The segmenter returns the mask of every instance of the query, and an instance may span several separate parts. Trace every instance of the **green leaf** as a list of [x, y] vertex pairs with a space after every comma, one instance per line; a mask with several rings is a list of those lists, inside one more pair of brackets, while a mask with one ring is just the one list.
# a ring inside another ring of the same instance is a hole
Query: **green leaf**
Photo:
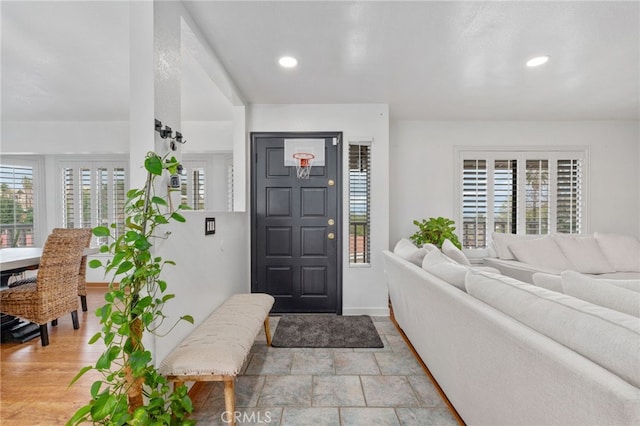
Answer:
[[108, 227], [104, 226], [99, 226], [94, 228], [93, 229], [93, 234], [97, 237], [108, 237], [110, 236], [110, 232]]
[[158, 280], [157, 282], [161, 292], [163, 292], [165, 291], [167, 287], [167, 283], [166, 282], [162, 280]]
[[99, 340], [102, 334], [99, 332], [95, 334], [94, 334], [90, 340], [87, 342], [90, 344], [92, 344]]
[[154, 175], [160, 176], [162, 173], [163, 167], [161, 159], [157, 155], [153, 154], [145, 159], [145, 169], [149, 172]]
[[176, 212], [173, 212], [170, 217], [178, 222], [184, 223], [186, 220], [182, 215]]
[[88, 371], [93, 369], [93, 366], [86, 366], [82, 368], [78, 373], [72, 380], [69, 385], [69, 387], [71, 386], [81, 377]]
[[115, 274], [117, 275], [122, 274], [128, 271], [134, 267], [133, 263], [129, 261], [125, 261], [120, 264]]
[[110, 415], [117, 404], [117, 401], [115, 395], [106, 393], [96, 399], [94, 404], [91, 408], [91, 412], [92, 420], [97, 421], [101, 420], [105, 418]]
[[160, 205], [166, 206], [167, 204], [167, 202], [162, 198], [157, 196], [153, 196], [151, 200], [151, 202], [155, 204]]
[[183, 320], [189, 322], [190, 324], [194, 324], [194, 318], [190, 315], [183, 315], [185, 316], [181, 316], [181, 320]]
[[93, 399], [97, 399], [100, 388], [103, 382], [101, 381], [97, 381], [93, 383], [90, 389], [90, 393]]
[[146, 238], [142, 237], [136, 240], [134, 244], [135, 248], [139, 250], [144, 251], [149, 250], [149, 249], [152, 245], [150, 244]]
[[96, 259], [93, 259], [89, 261], [89, 267], [93, 269], [99, 268], [102, 267], [102, 263], [100, 260]]
[[86, 416], [90, 413], [92, 407], [91, 405], [87, 405], [82, 407], [71, 417], [71, 418], [67, 423], [67, 425], [75, 425], [81, 423], [81, 420], [84, 420]]

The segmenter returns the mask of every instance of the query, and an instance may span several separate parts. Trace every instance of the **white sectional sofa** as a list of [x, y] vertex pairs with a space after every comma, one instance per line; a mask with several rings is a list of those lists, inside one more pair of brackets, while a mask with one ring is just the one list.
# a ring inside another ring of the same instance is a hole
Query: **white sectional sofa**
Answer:
[[470, 425], [640, 425], [640, 318], [493, 273], [478, 271], [471, 267], [438, 260], [442, 254], [422, 251], [423, 263], [429, 272], [419, 265], [419, 254], [398, 250], [399, 254], [389, 251], [384, 252], [390, 298], [395, 319], [463, 420]]
[[490, 257], [484, 259], [484, 264], [500, 270], [502, 274], [513, 277], [525, 282], [534, 283], [533, 276], [536, 272], [558, 275], [565, 269], [609, 279], [640, 279], [640, 241], [632, 236], [597, 232], [593, 234], [584, 235], [553, 234], [548, 236], [507, 234], [494, 232], [489, 247]]

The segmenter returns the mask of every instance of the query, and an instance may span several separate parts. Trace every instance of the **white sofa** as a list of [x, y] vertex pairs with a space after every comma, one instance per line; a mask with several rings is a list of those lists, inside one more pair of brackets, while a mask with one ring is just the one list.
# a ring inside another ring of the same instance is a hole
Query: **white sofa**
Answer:
[[435, 270], [444, 280], [418, 266], [415, 257], [411, 260], [386, 250], [384, 254], [390, 298], [395, 319], [463, 420], [470, 425], [636, 425], [640, 423], [640, 319], [561, 294], [495, 274], [480, 272], [464, 266], [464, 287], [459, 287], [460, 265], [440, 265], [442, 270]]
[[539, 272], [558, 275], [566, 269], [607, 279], [640, 279], [640, 241], [632, 236], [606, 233], [599, 233], [578, 235], [554, 234], [545, 236], [535, 235], [521, 235], [498, 233], [493, 232], [489, 247], [490, 257], [484, 259], [484, 264], [498, 269], [501, 273], [529, 283], [534, 283], [533, 275]]

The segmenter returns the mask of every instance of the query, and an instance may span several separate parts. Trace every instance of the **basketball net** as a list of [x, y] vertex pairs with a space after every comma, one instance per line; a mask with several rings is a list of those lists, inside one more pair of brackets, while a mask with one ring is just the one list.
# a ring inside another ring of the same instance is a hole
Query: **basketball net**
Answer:
[[305, 153], [301, 152], [299, 153], [294, 153], [293, 156], [296, 161], [296, 165], [297, 177], [300, 179], [308, 179], [309, 177], [313, 161], [316, 155], [309, 153]]

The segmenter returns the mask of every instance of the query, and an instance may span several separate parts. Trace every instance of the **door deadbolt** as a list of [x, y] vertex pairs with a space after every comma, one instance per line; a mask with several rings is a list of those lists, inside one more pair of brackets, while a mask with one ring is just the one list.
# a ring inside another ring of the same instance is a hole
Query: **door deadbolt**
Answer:
[[333, 179], [329, 179], [331, 180], [328, 180], [328, 184], [329, 186], [333, 186], [335, 185], [335, 181]]
[[328, 221], [328, 225], [332, 226], [333, 224], [334, 226], [335, 222], [333, 219], [329, 219]]
[[329, 233], [328, 235], [328, 239], [333, 240], [335, 238], [335, 234], [333, 233]]

